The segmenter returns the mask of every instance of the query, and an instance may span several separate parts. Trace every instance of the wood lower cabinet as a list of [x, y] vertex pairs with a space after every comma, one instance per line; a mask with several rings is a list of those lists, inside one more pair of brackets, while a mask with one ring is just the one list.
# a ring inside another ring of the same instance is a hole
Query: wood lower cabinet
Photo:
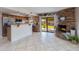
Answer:
[[40, 27], [39, 24], [40, 26], [39, 21], [39, 17], [37, 16], [33, 16], [33, 24], [32, 31], [35, 32], [39, 32]]
[[7, 35], [7, 26], [4, 25], [3, 28], [3, 32], [2, 33], [3, 37], [6, 37]]
[[10, 42], [11, 40], [11, 27], [7, 27], [7, 38]]

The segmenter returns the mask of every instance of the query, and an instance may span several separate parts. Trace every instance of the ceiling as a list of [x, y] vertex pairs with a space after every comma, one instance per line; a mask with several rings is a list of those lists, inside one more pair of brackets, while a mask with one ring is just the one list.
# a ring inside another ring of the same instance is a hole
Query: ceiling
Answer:
[[0, 6], [0, 10], [2, 10], [2, 12], [14, 14], [21, 15], [22, 14], [23, 15], [32, 14], [30, 13], [35, 14], [44, 13], [51, 12], [55, 12], [59, 11], [63, 9], [66, 9], [68, 7], [5, 7], [1, 9], [1, 8]]
[[[43, 13], [52, 12], [56, 12], [60, 10], [67, 8], [65, 7], [29, 7], [31, 8], [27, 8], [36, 13]], [[26, 7], [25, 9], [27, 9]]]
[[24, 12], [28, 14], [29, 12], [38, 13], [44, 13], [51, 12], [55, 12], [66, 8], [68, 7], [7, 7], [8, 9], [17, 10], [21, 12]]
[[18, 10], [14, 10], [2, 7], [0, 7], [0, 13], [4, 13], [14, 15], [25, 16], [28, 14], [20, 12]]

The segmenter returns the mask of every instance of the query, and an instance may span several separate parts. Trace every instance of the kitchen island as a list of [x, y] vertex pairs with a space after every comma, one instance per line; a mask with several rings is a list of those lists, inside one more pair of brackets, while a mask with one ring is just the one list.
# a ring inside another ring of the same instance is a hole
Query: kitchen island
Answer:
[[25, 37], [31, 36], [32, 34], [32, 24], [18, 24], [20, 25], [15, 24], [13, 25], [11, 25], [11, 26], [7, 28], [7, 33], [8, 31], [7, 36], [8, 40], [12, 42], [19, 40], [20, 40]]

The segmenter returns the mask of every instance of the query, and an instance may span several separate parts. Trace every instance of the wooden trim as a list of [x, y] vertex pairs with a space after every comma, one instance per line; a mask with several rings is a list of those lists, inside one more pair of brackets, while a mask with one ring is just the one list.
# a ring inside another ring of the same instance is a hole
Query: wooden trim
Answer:
[[46, 17], [46, 30], [48, 33], [48, 17]]
[[5, 17], [11, 17], [19, 19], [27, 19], [27, 21], [29, 17], [27, 16], [22, 16], [12, 15], [3, 13], [2, 15]]

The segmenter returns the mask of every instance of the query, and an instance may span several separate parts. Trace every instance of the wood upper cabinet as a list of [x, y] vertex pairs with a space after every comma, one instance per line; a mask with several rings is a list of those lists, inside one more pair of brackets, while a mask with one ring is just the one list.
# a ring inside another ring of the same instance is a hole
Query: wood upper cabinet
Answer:
[[29, 17], [27, 16], [19, 16], [15, 15], [5, 14], [3, 12], [2, 16], [3, 14], [3, 17], [9, 17], [17, 19], [24, 19], [28, 20]]

